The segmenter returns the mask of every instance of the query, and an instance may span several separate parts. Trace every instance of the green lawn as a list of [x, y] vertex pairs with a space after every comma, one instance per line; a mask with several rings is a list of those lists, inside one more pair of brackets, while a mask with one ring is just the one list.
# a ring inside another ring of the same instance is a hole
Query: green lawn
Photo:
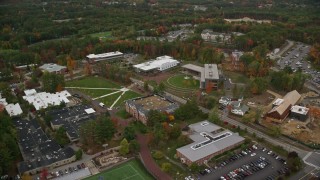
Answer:
[[137, 160], [132, 160], [128, 162], [115, 167], [108, 170], [95, 175], [90, 177], [86, 178], [86, 180], [152, 180], [154, 179], [146, 170], [141, 163]]
[[116, 115], [121, 118], [124, 119], [128, 119], [130, 116], [130, 114], [126, 112], [126, 109], [125, 108], [121, 108], [120, 110], [116, 112]]
[[[109, 96], [103, 97], [105, 98], [97, 99], [97, 100], [104, 103], [107, 106], [111, 106], [114, 102], [120, 95], [123, 92], [118, 92], [120, 93], [116, 93]], [[119, 106], [120, 105], [126, 100], [130, 99], [141, 96], [139, 94], [132, 91], [127, 91], [119, 100], [115, 105], [115, 106]]]
[[120, 86], [119, 85], [112, 82], [106, 79], [98, 77], [85, 77], [85, 78], [77, 80], [67, 81], [66, 84], [67, 87], [73, 86], [74, 87], [81, 87], [98, 88], [120, 88]]
[[[66, 87], [72, 87], [91, 88], [114, 88], [121, 89], [121, 86], [115, 83], [103, 78], [97, 77], [87, 77], [82, 79], [71, 81], [66, 82]], [[88, 95], [92, 98], [96, 98], [105, 95], [115, 92], [120, 90], [99, 89], [76, 89]], [[104, 103], [107, 107], [110, 107], [121, 94], [122, 92], [123, 91], [98, 99], [97, 100]], [[122, 104], [125, 100], [141, 96], [137, 93], [132, 91], [127, 91], [119, 100], [114, 106], [118, 106]]]
[[249, 78], [247, 77], [243, 74], [229, 71], [225, 71], [224, 73], [227, 77], [231, 79], [233, 83], [242, 83], [247, 84], [249, 82]]
[[182, 74], [181, 74], [169, 78], [167, 81], [170, 85], [180, 88], [191, 89], [198, 89], [200, 87], [200, 83], [199, 81], [191, 77], [193, 76], [189, 76]]
[[107, 32], [102, 32], [90, 34], [91, 37], [96, 37], [101, 38], [99, 37], [104, 38], [112, 38], [111, 33], [111, 31], [105, 31]]

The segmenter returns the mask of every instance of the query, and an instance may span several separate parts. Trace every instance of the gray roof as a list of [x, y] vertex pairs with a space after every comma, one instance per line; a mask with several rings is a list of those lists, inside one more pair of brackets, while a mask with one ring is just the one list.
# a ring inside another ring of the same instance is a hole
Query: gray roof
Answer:
[[[227, 130], [214, 134], [211, 133], [211, 132], [219, 129], [220, 127], [211, 123], [207, 121], [203, 121], [198, 123], [189, 126], [193, 132], [193, 134], [189, 136], [191, 139], [196, 140], [196, 141], [188, 145], [178, 148], [177, 151], [184, 155], [186, 157], [193, 162], [194, 162], [208, 156], [218, 152], [224, 149], [234, 145], [243, 141], [244, 141], [244, 138], [240, 136], [236, 133], [230, 132], [232, 131]], [[201, 126], [201, 123], [205, 123], [208, 125]]]
[[219, 75], [217, 65], [215, 64], [205, 64], [204, 70], [205, 72], [205, 79], [216, 80], [220, 79], [219, 78]]
[[66, 69], [66, 66], [61, 66], [57, 64], [50, 63], [48, 64], [44, 64], [41, 66], [39, 68], [45, 71], [47, 71], [51, 73], [52, 72], [57, 72], [63, 70], [61, 69]]
[[204, 68], [193, 64], [187, 64], [182, 66], [183, 68], [195, 71], [201, 73], [204, 71]]

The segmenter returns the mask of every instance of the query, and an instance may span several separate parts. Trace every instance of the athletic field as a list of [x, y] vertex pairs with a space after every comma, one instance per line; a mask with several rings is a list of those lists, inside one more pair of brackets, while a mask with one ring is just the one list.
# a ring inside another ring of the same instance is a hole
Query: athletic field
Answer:
[[125, 163], [108, 170], [105, 171], [90, 177], [86, 178], [86, 180], [153, 180], [154, 178], [152, 177], [138, 160], [132, 160], [130, 161]]

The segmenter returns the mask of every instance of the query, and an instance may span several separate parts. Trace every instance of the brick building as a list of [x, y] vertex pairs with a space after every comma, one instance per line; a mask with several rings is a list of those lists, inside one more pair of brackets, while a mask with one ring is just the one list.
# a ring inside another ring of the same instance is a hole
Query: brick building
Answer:
[[145, 124], [147, 123], [148, 112], [151, 110], [156, 110], [170, 114], [174, 112], [174, 110], [178, 108], [180, 106], [168, 98], [163, 96], [158, 95], [154, 94], [156, 95], [153, 95], [131, 99], [126, 101], [125, 105], [126, 109], [126, 111], [138, 120]]

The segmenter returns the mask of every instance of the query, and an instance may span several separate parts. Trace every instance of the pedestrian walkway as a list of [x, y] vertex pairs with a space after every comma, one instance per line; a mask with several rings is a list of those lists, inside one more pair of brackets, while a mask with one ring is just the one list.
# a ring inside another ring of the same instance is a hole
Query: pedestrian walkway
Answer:
[[137, 137], [137, 139], [140, 145], [140, 155], [143, 163], [145, 167], [149, 172], [151, 174], [158, 180], [170, 180], [172, 179], [169, 175], [162, 171], [161, 170], [152, 157], [150, 151], [148, 147], [148, 138], [146, 135], [140, 134]]

